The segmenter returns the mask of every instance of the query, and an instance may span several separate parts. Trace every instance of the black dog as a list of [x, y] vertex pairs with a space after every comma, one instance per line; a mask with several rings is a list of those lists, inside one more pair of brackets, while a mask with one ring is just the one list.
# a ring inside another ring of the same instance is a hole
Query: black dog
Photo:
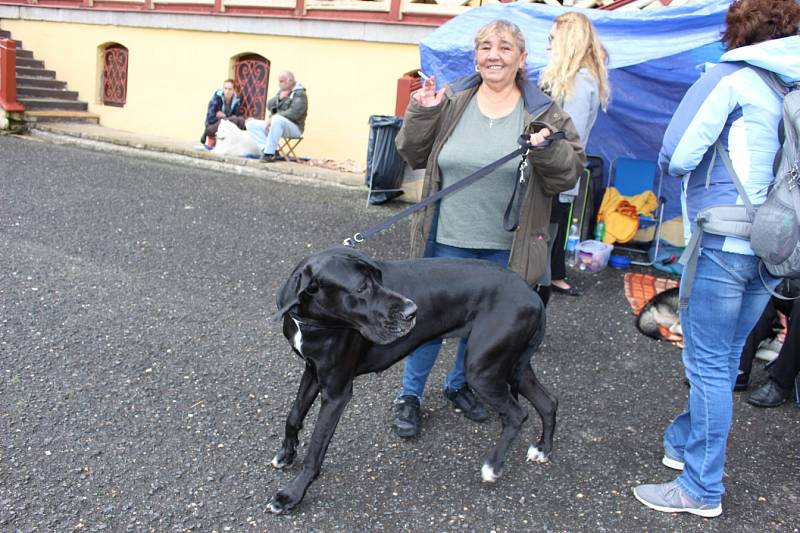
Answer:
[[283, 443], [271, 463], [277, 469], [293, 463], [303, 421], [318, 394], [322, 397], [317, 423], [299, 474], [270, 500], [269, 509], [276, 514], [286, 511], [299, 504], [312, 481], [318, 476], [324, 456], [345, 406], [351, 398], [355, 376], [385, 370], [425, 342], [442, 337], [470, 337], [465, 363], [466, 379], [479, 396], [499, 414], [503, 429], [499, 441], [487, 456], [481, 472], [484, 482], [494, 482], [499, 477], [507, 452], [528, 414], [517, 402], [518, 392], [531, 401], [541, 418], [543, 426], [539, 442], [528, 449], [528, 459], [544, 463], [552, 449], [557, 401], [538, 381], [528, 361], [544, 335], [544, 307], [538, 295], [518, 275], [487, 261], [451, 259], [426, 259], [395, 262], [376, 262], [354, 249], [341, 247], [312, 255], [298, 264], [278, 295], [276, 320], [283, 317], [283, 333], [306, 364], [296, 398], [287, 419]]

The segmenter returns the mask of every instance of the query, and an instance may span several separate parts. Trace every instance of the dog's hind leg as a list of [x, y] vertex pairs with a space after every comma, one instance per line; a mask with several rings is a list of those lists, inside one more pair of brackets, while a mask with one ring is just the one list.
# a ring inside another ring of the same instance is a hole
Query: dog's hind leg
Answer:
[[279, 469], [292, 464], [295, 458], [299, 432], [302, 428], [304, 419], [314, 402], [319, 392], [319, 386], [317, 382], [316, 373], [311, 363], [306, 361], [305, 371], [302, 376], [297, 394], [285, 424], [285, 436], [281, 447], [276, 453], [271, 462], [272, 466]]
[[510, 369], [502, 362], [508, 359], [501, 352], [506, 347], [495, 338], [473, 331], [468, 349], [465, 368], [468, 382], [477, 395], [499, 415], [502, 427], [500, 437], [495, 446], [488, 454], [481, 469], [482, 481], [493, 483], [500, 477], [507, 453], [528, 415], [526, 411], [522, 409], [514, 398], [506, 376]]
[[521, 428], [528, 415], [513, 398], [509, 389], [506, 385], [488, 387], [482, 384], [470, 383], [474, 390], [490, 407], [498, 413], [502, 427], [501, 435], [497, 443], [487, 456], [481, 469], [482, 481], [493, 483], [499, 478], [509, 449]]
[[527, 457], [529, 461], [546, 462], [553, 447], [553, 440], [556, 423], [556, 416], [558, 401], [537, 379], [530, 364], [526, 362], [522, 365], [519, 386], [519, 392], [533, 404], [542, 421], [542, 432], [538, 443], [529, 447]]
[[488, 455], [482, 467], [481, 472], [483, 481], [492, 483], [496, 481], [502, 473], [502, 469], [510, 447], [517, 436], [528, 415], [511, 396], [510, 392], [506, 392], [505, 398], [501, 401], [487, 400], [489, 404], [498, 412], [502, 427], [502, 431], [498, 442]]

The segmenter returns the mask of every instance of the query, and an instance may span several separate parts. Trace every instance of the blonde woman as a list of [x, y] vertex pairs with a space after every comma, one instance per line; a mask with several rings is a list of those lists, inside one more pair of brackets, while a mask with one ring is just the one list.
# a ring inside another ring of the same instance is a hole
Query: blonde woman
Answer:
[[[570, 115], [585, 147], [600, 108], [607, 110], [610, 90], [606, 65], [608, 56], [590, 20], [582, 13], [568, 11], [555, 19], [548, 37], [549, 42], [550, 60], [541, 75], [539, 85], [547, 93]], [[564, 244], [568, 223], [569, 204], [560, 202], [557, 194], [553, 200], [551, 215], [551, 230], [555, 235], [550, 264], [551, 274], [551, 289], [556, 292], [579, 297], [580, 292], [565, 281]]]

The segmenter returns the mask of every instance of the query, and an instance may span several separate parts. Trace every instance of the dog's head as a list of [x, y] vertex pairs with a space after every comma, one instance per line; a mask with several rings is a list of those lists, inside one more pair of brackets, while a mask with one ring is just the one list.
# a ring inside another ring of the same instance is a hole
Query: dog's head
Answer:
[[225, 119], [221, 119], [215, 136], [218, 141], [230, 139], [236, 135], [240, 131], [238, 127], [230, 121]]
[[290, 311], [299, 318], [337, 327], [349, 327], [357, 330], [364, 337], [375, 344], [388, 344], [406, 335], [415, 325], [417, 307], [414, 302], [382, 285], [382, 272], [376, 263], [363, 254], [351, 248], [337, 247], [310, 256], [299, 263], [277, 295], [278, 312], [273, 316], [273, 320], [280, 320]]

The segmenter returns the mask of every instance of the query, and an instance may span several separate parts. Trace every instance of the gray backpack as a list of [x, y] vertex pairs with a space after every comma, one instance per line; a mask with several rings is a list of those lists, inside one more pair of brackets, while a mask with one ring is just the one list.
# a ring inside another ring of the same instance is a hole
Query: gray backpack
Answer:
[[[699, 230], [694, 233], [679, 261], [686, 266], [684, 275], [688, 276], [684, 283], [685, 291], [681, 298], [681, 305], [685, 307], [688, 303], [699, 249], [701, 234], [705, 232], [725, 236], [731, 236], [749, 240], [753, 251], [762, 261], [768, 272], [778, 278], [800, 278], [800, 86], [788, 88], [771, 72], [751, 66], [783, 100], [782, 145], [776, 156], [775, 167], [775, 178], [764, 203], [758, 206], [752, 205], [733, 167], [728, 154], [718, 139], [715, 145], [715, 155], [719, 154], [743, 201], [743, 205], [727, 205], [710, 207], [698, 213], [696, 221]], [[787, 299], [771, 291], [774, 296]]]

